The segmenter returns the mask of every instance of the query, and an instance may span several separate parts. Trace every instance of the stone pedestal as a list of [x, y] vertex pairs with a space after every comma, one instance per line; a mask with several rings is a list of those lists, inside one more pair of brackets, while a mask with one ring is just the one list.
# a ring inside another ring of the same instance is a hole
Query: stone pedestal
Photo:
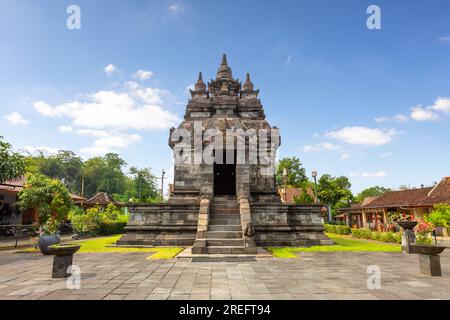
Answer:
[[413, 253], [411, 249], [411, 245], [414, 244], [415, 244], [416, 240], [415, 236], [414, 231], [406, 229], [403, 233], [402, 236], [402, 252], [408, 254]]
[[70, 276], [72, 274], [68, 272], [69, 267], [73, 266], [72, 265], [73, 259], [73, 255], [69, 255], [65, 256], [54, 256], [53, 265], [52, 278], [65, 278]]
[[440, 256], [436, 255], [429, 255], [419, 254], [419, 258], [420, 270], [422, 274], [430, 276], [440, 276], [442, 275], [441, 271]]

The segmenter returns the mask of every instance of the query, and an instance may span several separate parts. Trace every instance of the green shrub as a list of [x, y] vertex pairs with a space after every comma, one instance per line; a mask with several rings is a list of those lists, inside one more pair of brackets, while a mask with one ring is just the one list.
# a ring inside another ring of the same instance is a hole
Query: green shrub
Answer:
[[103, 218], [106, 220], [117, 220], [118, 218], [122, 213], [114, 204], [110, 203], [111, 204], [108, 204], [103, 213]]
[[426, 221], [433, 224], [434, 226], [439, 227], [449, 227], [450, 225], [450, 205], [444, 204], [438, 204], [433, 207], [433, 211], [425, 217], [425, 221]]
[[337, 225], [325, 224], [324, 227], [325, 227], [325, 231], [329, 233], [339, 234], [343, 235], [347, 235], [351, 234], [351, 230], [350, 227], [343, 225]]
[[401, 235], [400, 233], [388, 232], [382, 232], [372, 231], [366, 228], [359, 229], [353, 228], [352, 227], [351, 232], [352, 236], [356, 238], [373, 240], [385, 242], [400, 243], [401, 243]]
[[99, 210], [99, 209], [95, 207], [89, 209], [84, 213], [77, 210], [71, 211], [69, 214], [69, 218], [71, 221], [74, 232], [84, 235], [95, 235], [98, 231], [99, 225], [101, 220]]
[[113, 205], [109, 205], [102, 214], [97, 206], [86, 210], [76, 209], [72, 210], [69, 214], [69, 218], [71, 221], [74, 232], [83, 235], [95, 236], [96, 235], [111, 235], [123, 233], [128, 221], [129, 216], [123, 213]]
[[124, 228], [126, 227], [127, 223], [128, 222], [118, 221], [113, 221], [108, 220], [100, 222], [98, 230], [98, 234], [101, 235], [112, 235], [124, 233]]

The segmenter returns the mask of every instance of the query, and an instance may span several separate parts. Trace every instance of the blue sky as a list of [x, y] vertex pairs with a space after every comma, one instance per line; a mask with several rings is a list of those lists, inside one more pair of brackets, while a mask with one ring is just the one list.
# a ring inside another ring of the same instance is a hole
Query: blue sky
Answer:
[[[450, 174], [450, 1], [438, 1], [232, 1], [62, 1], [0, 0], [0, 133], [18, 149], [69, 149], [87, 157], [110, 151], [118, 152], [130, 165], [152, 168], [158, 174], [163, 167], [170, 175], [172, 164], [168, 140], [168, 129], [182, 118], [188, 97], [186, 88], [195, 82], [199, 70], [207, 81], [215, 76], [222, 53], [226, 52], [235, 77], [242, 79], [249, 71], [262, 100], [269, 122], [281, 128], [282, 142], [280, 156], [298, 156], [309, 173], [315, 168], [320, 173], [349, 176], [355, 192], [374, 184], [395, 188], [403, 184], [414, 186], [428, 185]], [[66, 29], [67, 7], [76, 3], [81, 9], [81, 30]], [[366, 8], [372, 4], [381, 7], [381, 30], [368, 30]]]

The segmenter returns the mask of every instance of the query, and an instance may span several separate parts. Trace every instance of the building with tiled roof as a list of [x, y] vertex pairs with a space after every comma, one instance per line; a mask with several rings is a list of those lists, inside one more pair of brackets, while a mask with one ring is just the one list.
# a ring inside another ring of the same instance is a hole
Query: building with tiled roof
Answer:
[[83, 205], [84, 208], [88, 208], [97, 206], [101, 207], [105, 207], [109, 204], [113, 204], [117, 206], [121, 204], [117, 202], [110, 196], [110, 195], [105, 192], [100, 192], [95, 195], [89, 199], [84, 202]]
[[400, 207], [407, 207], [416, 206], [418, 202], [425, 199], [433, 188], [421, 188], [419, 189], [412, 189], [397, 191], [389, 191], [378, 197], [369, 203], [361, 206], [365, 208], [377, 208]]
[[421, 188], [387, 192], [380, 196], [370, 199], [366, 198], [361, 204], [341, 209], [339, 217], [348, 224], [357, 227], [368, 227], [376, 229], [381, 226], [387, 223], [387, 216], [389, 212], [395, 212], [400, 213], [406, 218], [413, 220], [427, 214], [433, 210], [433, 206], [442, 203], [450, 204], [450, 177], [444, 177], [440, 182], [433, 187]]
[[450, 177], [444, 177], [428, 194], [425, 198], [417, 202], [415, 206], [424, 207], [428, 207], [443, 203], [450, 205]]

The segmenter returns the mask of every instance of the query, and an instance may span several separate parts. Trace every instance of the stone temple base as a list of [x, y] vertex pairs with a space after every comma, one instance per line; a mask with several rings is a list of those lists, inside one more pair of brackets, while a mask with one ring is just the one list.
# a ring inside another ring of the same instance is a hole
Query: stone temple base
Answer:
[[130, 214], [130, 221], [125, 229], [126, 233], [117, 243], [117, 245], [176, 246], [192, 246], [196, 238], [197, 228], [197, 222], [199, 210], [199, 205], [195, 205], [190, 202], [183, 204], [155, 204], [133, 205], [129, 206]]
[[[252, 221], [255, 228], [254, 243], [259, 247], [278, 246], [299, 246], [330, 245], [334, 243], [324, 233], [321, 211], [322, 205], [317, 204], [297, 205], [292, 205], [255, 199], [256, 200], [250, 207]], [[181, 201], [167, 204], [156, 204], [134, 205], [130, 206], [130, 220], [126, 228], [126, 234], [118, 241], [116, 245], [157, 246], [192, 246], [196, 240], [200, 206], [191, 202], [185, 204]], [[194, 247], [197, 253], [212, 253], [211, 249], [206, 251], [203, 247], [198, 248]], [[253, 252], [255, 248], [248, 248], [248, 253]], [[226, 252], [226, 248], [220, 252]]]

